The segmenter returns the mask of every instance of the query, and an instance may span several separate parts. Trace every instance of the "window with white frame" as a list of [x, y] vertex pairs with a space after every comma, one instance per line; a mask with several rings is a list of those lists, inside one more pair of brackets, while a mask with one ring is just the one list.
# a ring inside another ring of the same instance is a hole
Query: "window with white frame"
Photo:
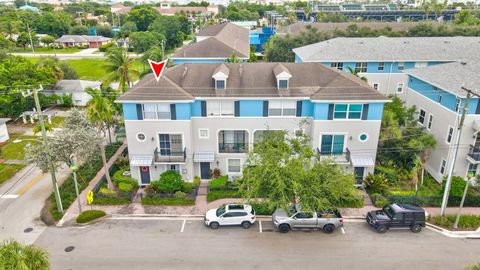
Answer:
[[162, 104], [143, 104], [143, 119], [171, 119], [170, 104], [164, 103]]
[[373, 88], [376, 90], [380, 89], [379, 88], [379, 83], [373, 83]]
[[339, 70], [343, 70], [343, 62], [332, 62], [331, 65], [331, 67]]
[[423, 125], [425, 123], [426, 111], [422, 109], [420, 109], [419, 114], [418, 122]]
[[208, 139], [209, 137], [209, 129], [204, 128], [200, 128], [202, 129], [199, 129], [199, 138], [202, 139]]
[[281, 79], [279, 80], [278, 81], [278, 88], [281, 89], [288, 89], [288, 80], [286, 79]]
[[399, 62], [398, 64], [398, 68], [396, 68], [400, 71], [405, 69], [405, 63], [403, 62]]
[[214, 100], [211, 100], [207, 101], [207, 116], [233, 116], [234, 114], [234, 101], [226, 101]]
[[458, 112], [460, 108], [461, 103], [461, 99], [460, 98], [456, 98], [455, 109], [456, 112]]
[[176, 171], [178, 173], [180, 173], [180, 165], [178, 164], [168, 164], [167, 166], [167, 170]]
[[355, 67], [355, 71], [358, 72], [367, 72], [367, 67], [368, 63], [366, 62], [356, 62]]
[[453, 128], [449, 126], [448, 129], [446, 140], [447, 143], [450, 144], [453, 138], [453, 134], [454, 130]]
[[379, 62], [378, 65], [378, 69], [379, 71], [383, 71], [385, 67], [385, 63], [383, 62]]
[[268, 104], [268, 115], [271, 116], [296, 116], [296, 101], [286, 100], [270, 100]]
[[429, 114], [429, 117], [427, 125], [427, 129], [430, 130], [431, 130], [433, 124], [434, 116], [431, 114]]
[[336, 119], [361, 119], [362, 115], [363, 108], [363, 104], [335, 104], [334, 107], [334, 111], [333, 118]]
[[225, 80], [221, 79], [217, 79], [216, 81], [215, 79], [215, 86], [216, 90], [225, 90], [225, 82], [226, 84]]
[[228, 173], [240, 173], [241, 171], [241, 160], [239, 159], [228, 159], [227, 162], [227, 169]]
[[398, 84], [397, 82], [397, 87], [396, 91], [397, 93], [401, 93], [403, 92], [404, 84], [404, 83], [399, 82]]
[[441, 160], [440, 169], [440, 174], [444, 175], [445, 174], [446, 166], [446, 160], [444, 159]]

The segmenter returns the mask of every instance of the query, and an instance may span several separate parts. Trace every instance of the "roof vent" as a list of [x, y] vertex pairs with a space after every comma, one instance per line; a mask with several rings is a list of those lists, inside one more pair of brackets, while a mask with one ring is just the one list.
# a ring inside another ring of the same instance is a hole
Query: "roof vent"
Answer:
[[452, 43], [450, 41], [446, 40], [445, 39], [444, 43], [447, 44]]
[[467, 63], [465, 62], [461, 62], [461, 65], [467, 65]]
[[186, 75], [188, 71], [188, 67], [186, 66], [185, 65], [184, 70], [182, 74], [182, 77], [183, 79]]
[[405, 41], [402, 43], [406, 44], [409, 44], [409, 41]]

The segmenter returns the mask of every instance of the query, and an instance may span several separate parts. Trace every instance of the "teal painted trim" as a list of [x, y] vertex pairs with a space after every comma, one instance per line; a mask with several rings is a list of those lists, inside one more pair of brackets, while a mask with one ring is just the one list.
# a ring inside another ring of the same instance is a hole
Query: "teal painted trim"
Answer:
[[176, 120], [190, 120], [191, 118], [191, 107], [189, 103], [177, 103], [176, 105], [175, 103], [176, 115]]
[[240, 117], [262, 117], [263, 115], [263, 100], [240, 100]]
[[200, 117], [202, 116], [201, 111], [201, 101], [197, 100], [196, 101], [190, 104], [191, 108], [191, 116], [194, 117]]
[[384, 103], [370, 103], [368, 109], [368, 115], [367, 120], [382, 120], [383, 111], [384, 107]]
[[137, 115], [136, 104], [132, 103], [123, 103], [122, 105], [124, 117], [125, 120], [138, 120]]
[[314, 103], [313, 106], [314, 104], [313, 116], [315, 120], [328, 120], [328, 112], [329, 104], [327, 103]]
[[314, 114], [314, 104], [309, 100], [303, 100], [302, 103], [302, 111], [301, 116], [304, 117], [312, 117]]

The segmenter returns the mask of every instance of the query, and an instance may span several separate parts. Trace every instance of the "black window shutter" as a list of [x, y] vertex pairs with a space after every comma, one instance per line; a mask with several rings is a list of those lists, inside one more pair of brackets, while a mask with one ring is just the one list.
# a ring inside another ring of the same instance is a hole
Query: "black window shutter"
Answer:
[[367, 120], [368, 118], [369, 104], [364, 104], [363, 107], [362, 116], [362, 120]]
[[328, 111], [328, 120], [333, 120], [334, 108], [334, 104], [329, 104]]
[[143, 120], [142, 105], [143, 104], [136, 104], [137, 118], [139, 120]]
[[263, 115], [264, 117], [268, 117], [268, 103], [269, 105], [268, 101], [264, 101], [263, 104]]
[[297, 117], [301, 117], [302, 115], [302, 101], [297, 101], [296, 108], [296, 115]]
[[170, 104], [170, 110], [171, 116], [171, 120], [176, 120], [176, 108], [175, 104]]
[[234, 115], [235, 117], [239, 117], [240, 115], [240, 103], [239, 101], [235, 101], [234, 104]]
[[202, 117], [206, 117], [207, 116], [206, 101], [201, 101], [201, 115]]
[[[480, 102], [477, 103], [476, 114], [480, 114]], [[459, 108], [461, 108], [460, 106]]]

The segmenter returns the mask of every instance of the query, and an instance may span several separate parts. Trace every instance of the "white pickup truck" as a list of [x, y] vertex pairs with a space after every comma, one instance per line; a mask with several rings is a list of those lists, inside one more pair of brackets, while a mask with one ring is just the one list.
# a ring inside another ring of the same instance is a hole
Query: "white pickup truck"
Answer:
[[338, 211], [325, 211], [324, 213], [318, 212], [306, 212], [301, 211], [295, 206], [291, 206], [288, 210], [288, 212], [283, 209], [277, 209], [272, 216], [273, 225], [280, 233], [285, 233], [291, 230], [306, 229], [318, 230], [322, 230], [326, 233], [331, 233], [337, 228], [343, 226], [343, 219], [341, 215]]

